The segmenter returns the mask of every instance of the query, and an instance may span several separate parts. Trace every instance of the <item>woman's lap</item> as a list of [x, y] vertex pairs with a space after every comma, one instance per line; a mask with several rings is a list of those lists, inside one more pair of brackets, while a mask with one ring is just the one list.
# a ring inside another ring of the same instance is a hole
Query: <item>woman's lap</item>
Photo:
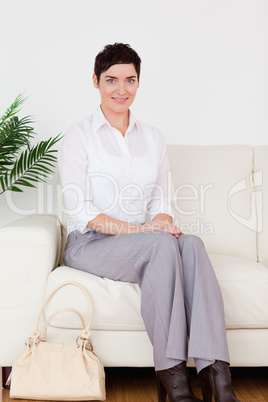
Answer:
[[65, 264], [71, 267], [91, 273], [99, 276], [121, 281], [137, 282], [136, 273], [134, 267], [136, 262], [142, 258], [149, 260], [152, 250], [156, 247], [162, 249], [164, 253], [168, 253], [172, 243], [176, 243], [177, 239], [171, 234], [164, 232], [149, 232], [119, 235], [117, 236], [108, 235], [97, 232], [88, 232], [84, 235], [76, 231], [69, 235], [63, 258]]

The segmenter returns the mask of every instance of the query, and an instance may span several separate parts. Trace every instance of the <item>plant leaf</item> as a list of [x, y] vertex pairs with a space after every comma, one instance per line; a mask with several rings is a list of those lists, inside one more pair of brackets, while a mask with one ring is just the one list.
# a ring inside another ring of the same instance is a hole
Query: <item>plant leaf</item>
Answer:
[[33, 147], [29, 150], [27, 149], [21, 153], [19, 157], [15, 162], [13, 167], [10, 172], [5, 174], [5, 178], [1, 181], [2, 191], [0, 194], [7, 190], [15, 191], [19, 191], [17, 186], [22, 186], [35, 187], [31, 182], [44, 182], [53, 171], [50, 167], [55, 167], [50, 162], [46, 161], [46, 157], [52, 152], [58, 152], [55, 150], [51, 150], [51, 147], [62, 138], [59, 133], [54, 139], [52, 138], [46, 141], [42, 141]]
[[7, 190], [22, 192], [19, 186], [36, 187], [33, 183], [44, 182], [53, 171], [57, 159], [54, 154], [58, 151], [52, 148], [62, 137], [60, 134], [46, 141], [42, 141], [35, 146], [31, 146], [30, 140], [36, 134], [32, 126], [33, 121], [31, 116], [27, 116], [20, 119], [16, 115], [20, 110], [21, 105], [24, 103], [25, 99], [21, 93], [15, 100], [0, 119], [0, 194]]

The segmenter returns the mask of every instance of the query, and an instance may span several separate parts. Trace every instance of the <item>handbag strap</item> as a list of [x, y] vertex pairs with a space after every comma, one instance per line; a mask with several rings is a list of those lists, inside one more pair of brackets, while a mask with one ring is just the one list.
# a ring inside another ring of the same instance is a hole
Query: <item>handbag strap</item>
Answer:
[[93, 305], [92, 300], [87, 290], [80, 284], [76, 282], [69, 281], [61, 284], [52, 291], [47, 297], [43, 303], [39, 311], [35, 324], [34, 332], [32, 336], [33, 341], [34, 340], [40, 337], [40, 333], [38, 329], [39, 325], [40, 318], [45, 306], [57, 291], [63, 287], [70, 285], [73, 285], [78, 287], [85, 293], [90, 304], [90, 309], [91, 307], [89, 321], [87, 325], [82, 331], [80, 338], [82, 339], [89, 340], [90, 338], [91, 332], [90, 327], [91, 329], [91, 325], [93, 313]]
[[46, 332], [48, 326], [51, 320], [58, 314], [64, 312], [72, 312], [76, 314], [80, 318], [82, 325], [83, 331], [85, 328], [85, 322], [83, 317], [81, 313], [77, 310], [73, 308], [67, 307], [63, 308], [61, 308], [52, 313], [48, 318], [45, 323], [42, 331], [40, 335], [41, 340], [43, 340], [43, 338]]

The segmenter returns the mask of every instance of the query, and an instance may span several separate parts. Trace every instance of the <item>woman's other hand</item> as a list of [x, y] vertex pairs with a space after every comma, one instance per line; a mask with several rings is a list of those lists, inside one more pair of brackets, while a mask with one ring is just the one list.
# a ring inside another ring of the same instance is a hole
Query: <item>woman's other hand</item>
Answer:
[[159, 214], [154, 217], [154, 219], [149, 223], [145, 223], [142, 227], [142, 232], [153, 231], [164, 231], [170, 233], [176, 237], [177, 238], [182, 234], [184, 234], [177, 226], [172, 223], [172, 219], [171, 216], [164, 214]]

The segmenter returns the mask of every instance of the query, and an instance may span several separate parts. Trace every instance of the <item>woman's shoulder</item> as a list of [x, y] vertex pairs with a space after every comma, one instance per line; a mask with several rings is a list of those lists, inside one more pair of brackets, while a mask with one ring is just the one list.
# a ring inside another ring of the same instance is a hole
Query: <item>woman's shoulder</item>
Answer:
[[67, 132], [72, 131], [79, 131], [81, 132], [88, 131], [89, 127], [90, 129], [92, 125], [92, 116], [94, 115], [90, 115], [90, 116], [84, 118], [74, 122], [74, 123], [71, 124], [67, 130]]
[[165, 146], [165, 138], [163, 134], [159, 129], [152, 125], [150, 125], [139, 120], [136, 120], [137, 123], [140, 129], [147, 140], [150, 141], [154, 142], [156, 144], [154, 145], [159, 144], [161, 148], [164, 146]]
[[164, 135], [163, 134], [159, 129], [152, 125], [150, 125], [141, 121], [136, 119], [136, 121], [139, 127], [144, 133], [149, 135], [154, 136], [160, 140], [164, 139]]
[[70, 142], [73, 143], [74, 141], [79, 142], [83, 144], [87, 143], [93, 132], [92, 125], [92, 115], [90, 115], [71, 124], [64, 134], [64, 141]]

